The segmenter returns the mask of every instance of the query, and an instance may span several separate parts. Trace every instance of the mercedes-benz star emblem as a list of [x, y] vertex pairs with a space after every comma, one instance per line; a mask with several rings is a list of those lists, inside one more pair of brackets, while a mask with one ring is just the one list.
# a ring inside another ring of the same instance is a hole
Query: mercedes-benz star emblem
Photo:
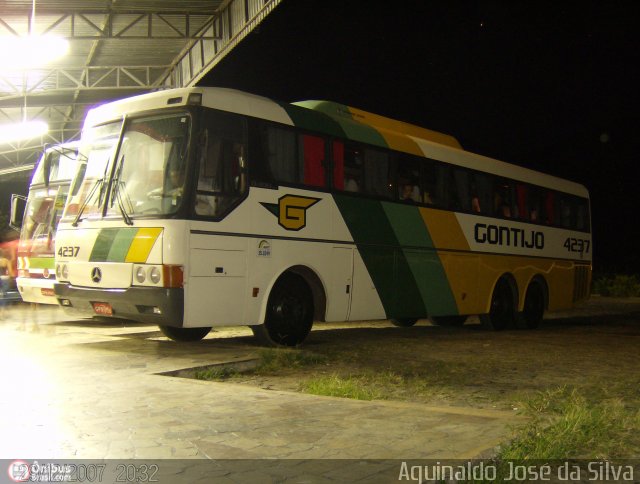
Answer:
[[92, 270], [91, 275], [91, 279], [94, 283], [98, 283], [101, 281], [102, 277], [102, 272], [100, 268], [95, 266]]

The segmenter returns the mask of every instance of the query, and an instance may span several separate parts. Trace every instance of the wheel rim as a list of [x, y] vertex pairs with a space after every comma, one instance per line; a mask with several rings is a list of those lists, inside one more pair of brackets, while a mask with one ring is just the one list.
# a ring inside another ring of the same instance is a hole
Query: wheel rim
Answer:
[[271, 340], [277, 344], [292, 346], [300, 344], [306, 337], [310, 330], [312, 323], [312, 304], [311, 296], [305, 286], [291, 278], [286, 278], [274, 290], [271, 297], [267, 319], [265, 323]]
[[296, 327], [296, 322], [303, 320], [305, 315], [305, 305], [298, 297], [282, 295], [275, 303], [272, 307], [272, 313], [275, 318], [274, 322], [276, 326], [283, 329], [294, 330]]

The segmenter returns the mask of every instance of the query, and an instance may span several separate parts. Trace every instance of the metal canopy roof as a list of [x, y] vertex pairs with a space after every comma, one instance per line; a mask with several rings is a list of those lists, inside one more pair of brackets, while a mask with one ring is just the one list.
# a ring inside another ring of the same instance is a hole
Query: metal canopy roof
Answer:
[[0, 35], [54, 34], [67, 38], [70, 43], [69, 53], [63, 58], [42, 68], [10, 72], [0, 65], [0, 124], [39, 119], [49, 122], [49, 134], [42, 138], [11, 144], [0, 144], [0, 176], [13, 172], [31, 169], [44, 144], [61, 142], [78, 138], [84, 116], [89, 108], [102, 102], [167, 87], [192, 86], [275, 8], [282, 0], [36, 0], [34, 17], [32, 0], [0, 0]]

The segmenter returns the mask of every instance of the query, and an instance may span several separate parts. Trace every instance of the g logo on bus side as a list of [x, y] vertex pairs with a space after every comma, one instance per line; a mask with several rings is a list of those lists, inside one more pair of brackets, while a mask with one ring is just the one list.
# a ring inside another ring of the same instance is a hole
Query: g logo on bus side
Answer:
[[285, 195], [278, 200], [278, 204], [265, 203], [261, 203], [264, 207], [277, 217], [280, 226], [287, 230], [294, 231], [298, 231], [302, 229], [306, 226], [306, 213], [309, 208], [322, 199], [292, 195]]

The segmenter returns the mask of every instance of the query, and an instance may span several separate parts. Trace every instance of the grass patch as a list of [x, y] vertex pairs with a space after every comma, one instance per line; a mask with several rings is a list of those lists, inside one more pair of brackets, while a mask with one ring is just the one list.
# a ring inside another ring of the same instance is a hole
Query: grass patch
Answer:
[[594, 459], [613, 458], [628, 455], [628, 451], [640, 429], [640, 412], [635, 405], [626, 407], [620, 399], [590, 400], [585, 396], [587, 392], [573, 388], [560, 387], [555, 389], [540, 392], [523, 402], [524, 414], [530, 418], [529, 422], [517, 431], [514, 439], [501, 450], [498, 457], [504, 460], [585, 458]]
[[330, 376], [322, 376], [310, 379], [301, 385], [301, 390], [309, 394], [348, 398], [362, 400], [369, 400], [380, 399], [383, 394], [373, 386], [369, 380], [354, 376], [342, 377], [335, 374]]
[[342, 374], [336, 372], [330, 375], [315, 375], [304, 380], [300, 385], [300, 391], [313, 394], [365, 400], [382, 399], [380, 400], [420, 401], [448, 393], [446, 387], [432, 382], [415, 374], [405, 374], [388, 370], [386, 371], [366, 371]]
[[595, 280], [593, 284], [593, 292], [602, 296], [609, 297], [640, 297], [640, 281], [635, 275], [624, 275], [618, 274], [618, 275], [607, 277], [602, 277]]
[[298, 369], [303, 367], [321, 364], [327, 361], [326, 357], [299, 350], [275, 349], [264, 349], [259, 352], [259, 360], [255, 368], [249, 369], [242, 371], [232, 364], [214, 366], [206, 369], [195, 371], [194, 376], [196, 379], [221, 381], [230, 379], [243, 375], [268, 375], [284, 371], [290, 369]]
[[275, 348], [268, 348], [260, 350], [259, 355], [260, 360], [257, 367], [253, 372], [259, 374], [263, 374], [274, 373], [285, 369], [298, 368], [322, 364], [327, 361], [327, 357], [300, 350], [291, 350]]
[[240, 372], [231, 366], [221, 366], [223, 365], [209, 368], [203, 370], [199, 370], [195, 371], [194, 375], [195, 379], [204, 380], [214, 380], [218, 381], [222, 380], [226, 380], [238, 374]]

